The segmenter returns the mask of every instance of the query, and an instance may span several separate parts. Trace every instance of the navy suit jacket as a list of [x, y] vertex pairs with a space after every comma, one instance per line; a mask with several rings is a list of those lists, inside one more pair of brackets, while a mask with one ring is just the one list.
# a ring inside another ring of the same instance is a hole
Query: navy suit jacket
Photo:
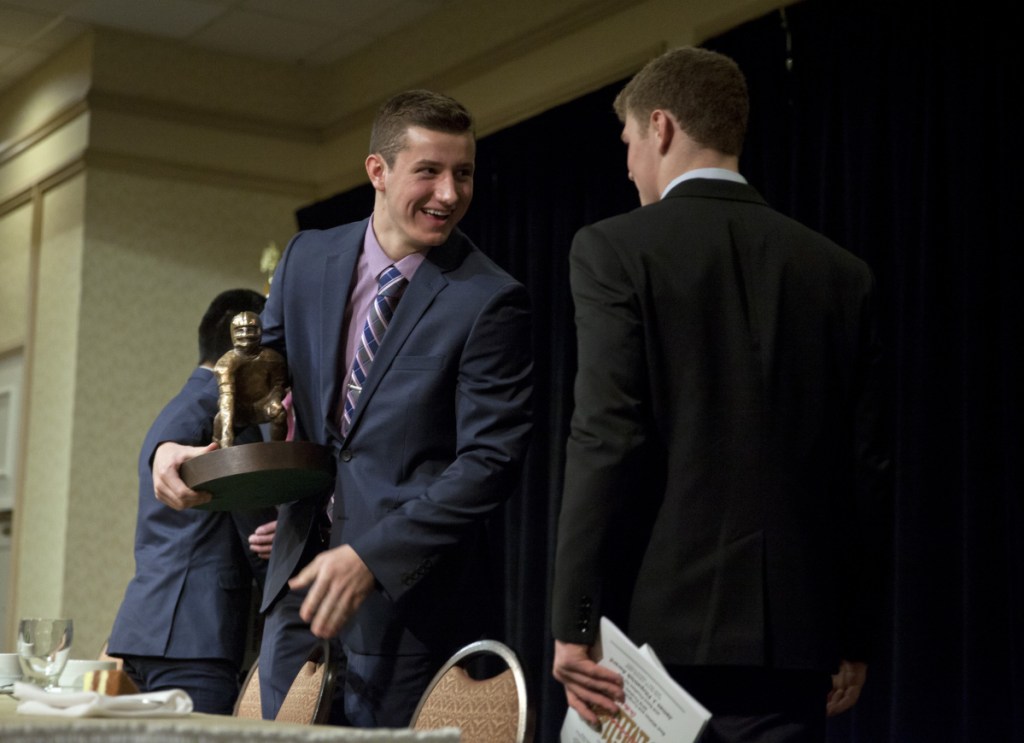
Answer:
[[695, 179], [680, 183], [663, 200], [583, 229], [575, 237], [570, 258], [579, 347], [576, 405], [569, 442], [555, 573], [554, 632], [560, 640], [592, 644], [601, 613], [611, 615], [637, 643], [649, 642], [665, 663], [833, 670], [839, 659], [865, 660], [880, 605], [889, 497], [889, 454], [879, 414], [880, 364], [873, 277], [863, 261], [769, 207], [751, 186], [727, 181]]
[[[404, 293], [372, 365], [355, 410], [350, 431], [343, 438], [338, 427], [338, 402], [345, 380], [343, 318], [367, 224], [366, 220], [323, 231], [305, 231], [293, 238], [278, 267], [263, 315], [263, 342], [286, 356], [291, 378], [297, 437], [333, 447], [338, 459], [331, 545], [350, 544], [376, 577], [377, 587], [343, 631], [344, 642], [355, 651], [367, 653], [444, 652], [477, 636], [484, 579], [485, 520], [516, 486], [531, 429], [532, 361], [528, 298], [524, 287], [499, 268], [456, 230], [445, 244], [431, 249]], [[308, 559], [328, 493], [281, 507], [264, 596], [264, 609], [284, 590], [286, 581]]]
[[[261, 586], [266, 572], [265, 563], [247, 549], [247, 537], [255, 527], [276, 517], [273, 508], [231, 513], [194, 510], [177, 511], [160, 503], [153, 494], [151, 456], [157, 445], [168, 440], [203, 446], [211, 441], [213, 416], [216, 412], [216, 395], [211, 401], [206, 391], [214, 376], [209, 370], [197, 367], [178, 395], [165, 406], [146, 435], [138, 462], [139, 497], [135, 547], [136, 573], [129, 583], [110, 636], [108, 652], [114, 655], [134, 655], [184, 659], [215, 658], [241, 663], [243, 658], [253, 576]], [[240, 443], [259, 439], [258, 429], [252, 428], [240, 434]]]

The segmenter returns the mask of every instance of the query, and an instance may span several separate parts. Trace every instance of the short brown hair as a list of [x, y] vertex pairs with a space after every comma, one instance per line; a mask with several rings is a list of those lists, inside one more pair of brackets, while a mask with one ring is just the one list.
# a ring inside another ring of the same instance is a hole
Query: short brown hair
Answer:
[[745, 79], [737, 64], [729, 57], [709, 50], [693, 47], [681, 47], [667, 52], [652, 60], [632, 78], [615, 99], [614, 105], [617, 115], [624, 124], [628, 114], [644, 123], [655, 109], [666, 110], [674, 116], [688, 136], [701, 145], [729, 155], [739, 155], [742, 149], [749, 113], [749, 99]]
[[468, 110], [460, 103], [451, 97], [425, 90], [410, 90], [393, 96], [381, 106], [374, 120], [370, 140], [370, 154], [379, 153], [390, 167], [394, 165], [395, 156], [406, 145], [406, 133], [409, 127], [417, 126], [434, 131], [456, 134], [468, 133], [473, 136], [473, 119]]

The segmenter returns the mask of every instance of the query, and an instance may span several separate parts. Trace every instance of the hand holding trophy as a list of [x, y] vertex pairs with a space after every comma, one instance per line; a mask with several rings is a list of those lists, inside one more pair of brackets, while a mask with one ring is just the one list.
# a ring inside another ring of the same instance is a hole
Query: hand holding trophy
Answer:
[[[323, 492], [333, 484], [335, 463], [330, 448], [309, 442], [285, 440], [288, 427], [288, 413], [283, 402], [286, 393], [287, 369], [284, 358], [273, 349], [261, 347], [262, 331], [259, 316], [252, 312], [243, 312], [233, 318], [231, 325], [233, 348], [219, 359], [214, 369], [219, 388], [218, 411], [213, 422], [213, 439], [220, 448], [183, 463], [180, 472], [183, 481], [193, 490], [211, 492], [212, 500], [196, 508], [208, 510], [238, 510], [280, 504]], [[259, 424], [269, 424], [269, 442], [234, 445], [235, 429]]]

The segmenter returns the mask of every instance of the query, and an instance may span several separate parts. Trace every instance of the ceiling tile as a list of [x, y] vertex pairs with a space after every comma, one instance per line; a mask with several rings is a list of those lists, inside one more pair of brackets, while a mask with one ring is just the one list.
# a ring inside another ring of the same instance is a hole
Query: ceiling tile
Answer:
[[82, 5], [84, 0], [4, 0], [0, 3], [0, 7], [8, 6], [31, 10], [40, 13], [52, 13], [57, 14], [62, 13], [76, 5]]
[[363, 23], [387, 10], [399, 0], [345, 0], [341, 2], [337, 0], [294, 0], [284, 3], [279, 0], [244, 0], [240, 8], [264, 14], [301, 21], [320, 23], [351, 30], [356, 24]]
[[87, 0], [81, 4], [73, 6], [68, 12], [71, 17], [101, 25], [181, 39], [190, 36], [225, 12], [225, 5], [191, 0]]
[[311, 64], [330, 63], [355, 52], [437, 10], [452, 0], [0, 0], [0, 44], [18, 50], [0, 60], [0, 91], [9, 84], [12, 76], [23, 74], [41, 62], [40, 53], [50, 55], [92, 26], [103, 26], [179, 40], [193, 45], [253, 57]]
[[35, 38], [26, 46], [31, 49], [48, 55], [59, 50], [68, 44], [72, 40], [88, 30], [89, 25], [83, 22], [71, 20], [65, 18], [51, 27], [43, 34]]
[[350, 33], [337, 38], [320, 47], [306, 57], [304, 61], [311, 65], [330, 64], [354, 53], [370, 45], [376, 40], [365, 33]]
[[44, 31], [48, 25], [56, 23], [55, 19], [50, 15], [26, 11], [16, 8], [0, 7], [0, 43], [16, 46], [22, 46], [29, 40]]
[[231, 52], [296, 61], [302, 61], [310, 54], [337, 36], [339, 31], [327, 25], [294, 21], [243, 11], [230, 11], [194, 35], [190, 40], [203, 46]]
[[377, 38], [407, 26], [414, 25], [417, 20], [432, 13], [441, 3], [437, 1], [411, 0], [397, 3], [392, 13], [383, 14], [375, 19], [374, 29]]

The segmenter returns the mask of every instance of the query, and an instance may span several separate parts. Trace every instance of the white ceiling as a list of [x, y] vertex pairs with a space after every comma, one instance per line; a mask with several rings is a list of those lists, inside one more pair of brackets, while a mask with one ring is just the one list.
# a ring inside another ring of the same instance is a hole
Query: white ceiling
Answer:
[[256, 57], [318, 65], [335, 61], [437, 10], [446, 0], [0, 0], [0, 90], [10, 85], [91, 26], [105, 26], [169, 38], [208, 49]]

